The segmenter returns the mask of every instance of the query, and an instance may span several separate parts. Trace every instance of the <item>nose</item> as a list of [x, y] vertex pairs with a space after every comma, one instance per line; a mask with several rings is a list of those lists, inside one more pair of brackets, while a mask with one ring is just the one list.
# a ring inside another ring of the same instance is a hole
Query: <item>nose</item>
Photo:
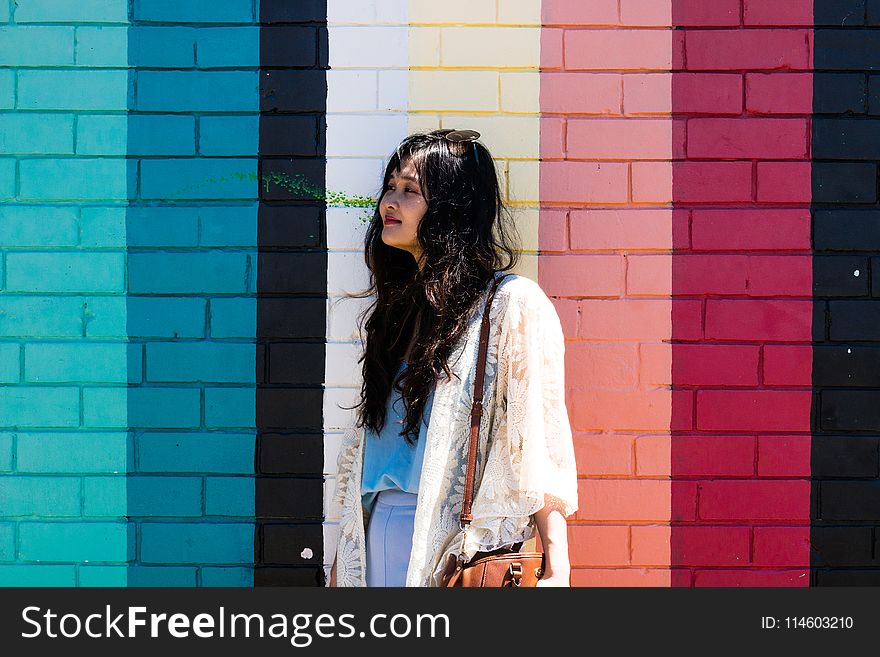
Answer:
[[383, 204], [386, 210], [396, 209], [397, 207], [395, 192], [393, 191], [387, 191], [383, 198]]

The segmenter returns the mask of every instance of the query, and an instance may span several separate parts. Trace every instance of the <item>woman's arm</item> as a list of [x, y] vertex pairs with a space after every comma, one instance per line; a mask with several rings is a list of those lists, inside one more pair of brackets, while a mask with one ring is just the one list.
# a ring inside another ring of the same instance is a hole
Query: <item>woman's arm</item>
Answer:
[[565, 339], [555, 307], [535, 283], [522, 282], [521, 289], [510, 301], [503, 317], [504, 341], [501, 348], [507, 356], [506, 370], [500, 380], [501, 392], [507, 401], [505, 427], [499, 442], [512, 455], [502, 462], [513, 466], [505, 479], [516, 483], [517, 488], [510, 491], [511, 498], [534, 509], [543, 497], [543, 507], [532, 513], [545, 553], [545, 574], [538, 582], [538, 586], [569, 586], [570, 567], [566, 518], [578, 509], [577, 471], [571, 429], [565, 399]]
[[551, 497], [547, 497], [544, 507], [533, 515], [541, 538], [542, 545], [545, 555], [545, 573], [538, 582], [536, 586], [559, 586], [566, 587], [570, 586], [570, 563], [568, 551], [567, 532], [567, 522], [558, 504], [554, 504]]

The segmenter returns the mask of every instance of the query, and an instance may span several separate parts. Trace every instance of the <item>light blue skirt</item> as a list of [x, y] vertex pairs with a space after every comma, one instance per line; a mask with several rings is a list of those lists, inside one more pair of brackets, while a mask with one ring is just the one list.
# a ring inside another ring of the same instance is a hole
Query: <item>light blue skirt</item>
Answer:
[[412, 548], [413, 529], [417, 495], [399, 490], [383, 490], [378, 493], [368, 524], [366, 542], [366, 583], [368, 587], [405, 587], [406, 575]]

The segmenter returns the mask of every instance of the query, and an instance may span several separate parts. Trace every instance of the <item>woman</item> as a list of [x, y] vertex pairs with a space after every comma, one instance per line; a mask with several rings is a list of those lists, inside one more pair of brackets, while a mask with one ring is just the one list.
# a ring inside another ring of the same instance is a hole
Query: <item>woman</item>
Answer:
[[[493, 158], [473, 130], [439, 130], [405, 138], [387, 164], [378, 206], [366, 235], [365, 255], [372, 287], [356, 297], [377, 296], [368, 311], [358, 422], [343, 435], [331, 515], [340, 518], [337, 552], [330, 576], [330, 586], [438, 586], [447, 557], [463, 548], [466, 557], [530, 539], [538, 528], [546, 558], [546, 570], [538, 586], [569, 586], [570, 572], [566, 518], [577, 509], [577, 480], [572, 439], [564, 398], [564, 338], [555, 308], [535, 281], [506, 272], [515, 266], [517, 254], [511, 240], [510, 214], [503, 205]], [[480, 322], [492, 282], [503, 276], [492, 303], [472, 520], [465, 534], [459, 526]]]

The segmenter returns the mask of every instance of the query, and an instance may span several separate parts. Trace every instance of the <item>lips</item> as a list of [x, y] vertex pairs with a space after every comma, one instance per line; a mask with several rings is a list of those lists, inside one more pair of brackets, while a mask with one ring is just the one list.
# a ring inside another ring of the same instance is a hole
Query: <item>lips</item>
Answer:
[[388, 216], [386, 216], [385, 220], [385, 224], [399, 224], [402, 222], [401, 221], [395, 218]]

